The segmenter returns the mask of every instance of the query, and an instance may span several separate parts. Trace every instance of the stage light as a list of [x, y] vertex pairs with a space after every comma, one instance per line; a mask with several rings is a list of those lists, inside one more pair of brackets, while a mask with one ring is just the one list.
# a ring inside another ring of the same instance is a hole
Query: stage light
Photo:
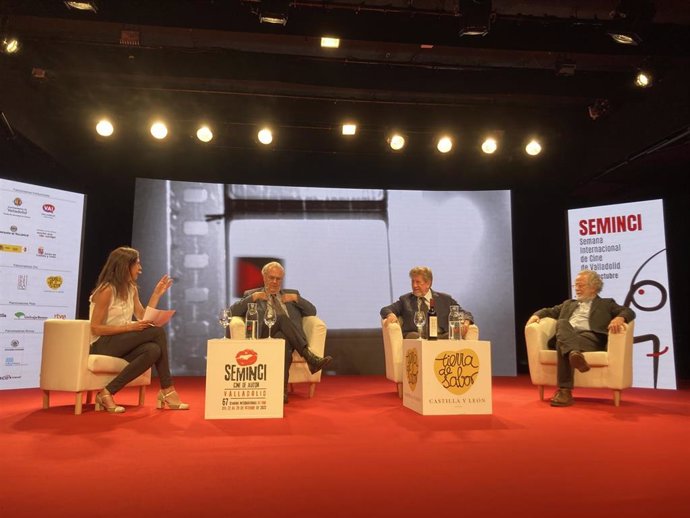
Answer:
[[623, 45], [630, 45], [635, 46], [642, 43], [642, 39], [640, 35], [640, 31], [645, 29], [652, 21], [656, 13], [656, 8], [653, 1], [647, 0], [619, 0], [610, 14], [612, 19], [607, 30], [608, 35], [616, 42]]
[[451, 138], [447, 136], [443, 136], [438, 139], [437, 144], [437, 150], [441, 153], [445, 154], [451, 151], [453, 147], [453, 142]]
[[388, 143], [392, 150], [397, 151], [401, 150], [405, 145], [405, 138], [401, 134], [395, 133], [388, 138]]
[[531, 139], [525, 147], [525, 151], [528, 155], [532, 156], [536, 156], [540, 154], [542, 150], [542, 146], [541, 145], [536, 139]]
[[321, 47], [326, 48], [339, 48], [340, 43], [340, 39], [339, 38], [331, 37], [321, 37]]
[[486, 154], [492, 154], [497, 150], [498, 146], [497, 142], [494, 138], [490, 137], [488, 137], [482, 142], [481, 147], [482, 151]]
[[197, 138], [202, 142], [206, 143], [210, 142], [213, 138], [213, 132], [208, 126], [204, 125], [199, 127], [196, 133]]
[[261, 0], [258, 9], [258, 14], [260, 23], [266, 23], [286, 26], [288, 20], [289, 0]]
[[646, 88], [652, 85], [653, 79], [652, 75], [648, 72], [642, 71], [638, 71], [635, 80], [635, 85], [642, 88]]
[[357, 130], [357, 125], [353, 123], [344, 123], [342, 126], [342, 135], [346, 135], [348, 136], [355, 135]]
[[98, 122], [96, 126], [96, 130], [98, 134], [104, 137], [110, 137], [114, 132], [114, 128], [111, 122], [107, 119], [103, 119]]
[[273, 140], [273, 136], [272, 131], [268, 128], [262, 128], [257, 134], [258, 141], [262, 144], [267, 145], [271, 144]]
[[616, 42], [623, 45], [628, 45], [635, 46], [639, 45], [642, 41], [640, 37], [636, 33], [632, 32], [622, 33], [624, 32], [609, 32], [608, 35]]
[[64, 1], [64, 4], [70, 9], [85, 11], [90, 11], [96, 13], [98, 10], [98, 6], [96, 1], [82, 1], [84, 2], [76, 1]]
[[13, 54], [19, 51], [20, 47], [19, 41], [16, 38], [9, 37], [2, 39], [2, 44], [1, 49], [3, 53], [9, 54]]
[[167, 127], [164, 123], [160, 121], [156, 121], [151, 125], [150, 129], [151, 135], [155, 138], [159, 140], [165, 139], [168, 133]]

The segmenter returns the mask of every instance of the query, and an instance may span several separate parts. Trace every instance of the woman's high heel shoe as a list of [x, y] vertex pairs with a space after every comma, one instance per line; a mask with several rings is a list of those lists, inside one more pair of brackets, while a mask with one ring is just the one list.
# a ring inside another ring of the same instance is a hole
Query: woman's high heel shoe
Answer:
[[98, 411], [105, 409], [108, 413], [121, 413], [125, 412], [125, 408], [116, 404], [113, 397], [110, 393], [105, 390], [96, 394], [95, 401], [95, 410]]
[[156, 405], [159, 410], [167, 406], [170, 410], [188, 410], [190, 406], [186, 403], [180, 402], [178, 397], [178, 402], [174, 403], [169, 401], [170, 396], [174, 394], [177, 395], [177, 391], [173, 390], [165, 394], [162, 389], [158, 394], [157, 399]]

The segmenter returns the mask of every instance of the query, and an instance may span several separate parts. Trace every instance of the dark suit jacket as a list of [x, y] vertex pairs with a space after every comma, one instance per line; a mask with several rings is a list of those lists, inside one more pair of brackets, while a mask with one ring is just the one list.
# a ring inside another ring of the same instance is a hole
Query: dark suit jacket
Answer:
[[[589, 324], [592, 331], [599, 334], [608, 335], [608, 325], [612, 319], [619, 316], [624, 318], [625, 322], [629, 322], [635, 318], [635, 312], [627, 307], [618, 305], [612, 298], [601, 298], [597, 295], [592, 301], [589, 318]], [[548, 308], [541, 309], [533, 314], [541, 318], [549, 317], [556, 319], [569, 319], [578, 305], [578, 301], [573, 299], [565, 301], [561, 304]]]
[[[303, 332], [302, 323], [301, 324], [302, 317], [309, 316], [315, 316], [317, 312], [315, 306], [306, 299], [300, 296], [298, 290], [284, 289], [278, 293], [279, 298], [283, 294], [297, 294], [299, 299], [295, 302], [290, 302], [285, 304], [290, 319], [296, 326], [299, 330]], [[263, 287], [246, 291], [243, 295], [243, 298], [236, 302], [230, 307], [232, 315], [244, 317], [248, 307], [248, 303], [252, 302], [252, 294], [259, 291], [264, 291]], [[257, 308], [259, 315], [259, 328], [263, 327], [263, 317], [266, 306], [266, 301], [262, 300], [257, 300]]]
[[[414, 321], [414, 315], [417, 310], [418, 299], [411, 291], [401, 297], [391, 305], [384, 307], [380, 310], [380, 315], [382, 319], [386, 318], [388, 314], [393, 313], [402, 321], [401, 326], [403, 333], [417, 331]], [[431, 290], [431, 294], [438, 317], [439, 333], [447, 333], [448, 323], [449, 310], [451, 305], [460, 305], [449, 295], [444, 293]], [[472, 322], [474, 322], [474, 317], [460, 306], [460, 311], [465, 311]]]

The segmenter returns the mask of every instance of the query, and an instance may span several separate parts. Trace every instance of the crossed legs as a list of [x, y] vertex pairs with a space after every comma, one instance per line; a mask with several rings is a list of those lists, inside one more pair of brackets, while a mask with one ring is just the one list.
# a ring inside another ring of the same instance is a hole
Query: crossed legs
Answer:
[[573, 404], [572, 392], [575, 368], [583, 372], [589, 370], [589, 366], [581, 352], [604, 350], [606, 346], [606, 336], [597, 334], [591, 331], [575, 330], [567, 319], [558, 319], [556, 331], [557, 349], [557, 381], [558, 389], [551, 400], [552, 406], [569, 406]]
[[91, 353], [112, 356], [122, 358], [130, 363], [105, 387], [110, 394], [114, 394], [155, 364], [158, 373], [161, 389], [172, 387], [172, 382], [169, 365], [166, 334], [161, 327], [152, 327], [141, 331], [131, 332], [101, 337], [91, 345]]

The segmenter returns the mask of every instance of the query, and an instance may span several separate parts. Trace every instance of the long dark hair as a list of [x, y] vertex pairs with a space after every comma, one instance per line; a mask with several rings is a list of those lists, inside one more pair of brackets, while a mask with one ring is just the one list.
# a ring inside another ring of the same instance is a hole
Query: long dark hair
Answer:
[[99, 275], [96, 285], [92, 293], [92, 295], [104, 288], [108, 284], [112, 286], [115, 291], [115, 297], [126, 301], [130, 288], [133, 284], [130, 271], [131, 266], [139, 260], [139, 252], [135, 249], [123, 246], [112, 251], [109, 256]]

